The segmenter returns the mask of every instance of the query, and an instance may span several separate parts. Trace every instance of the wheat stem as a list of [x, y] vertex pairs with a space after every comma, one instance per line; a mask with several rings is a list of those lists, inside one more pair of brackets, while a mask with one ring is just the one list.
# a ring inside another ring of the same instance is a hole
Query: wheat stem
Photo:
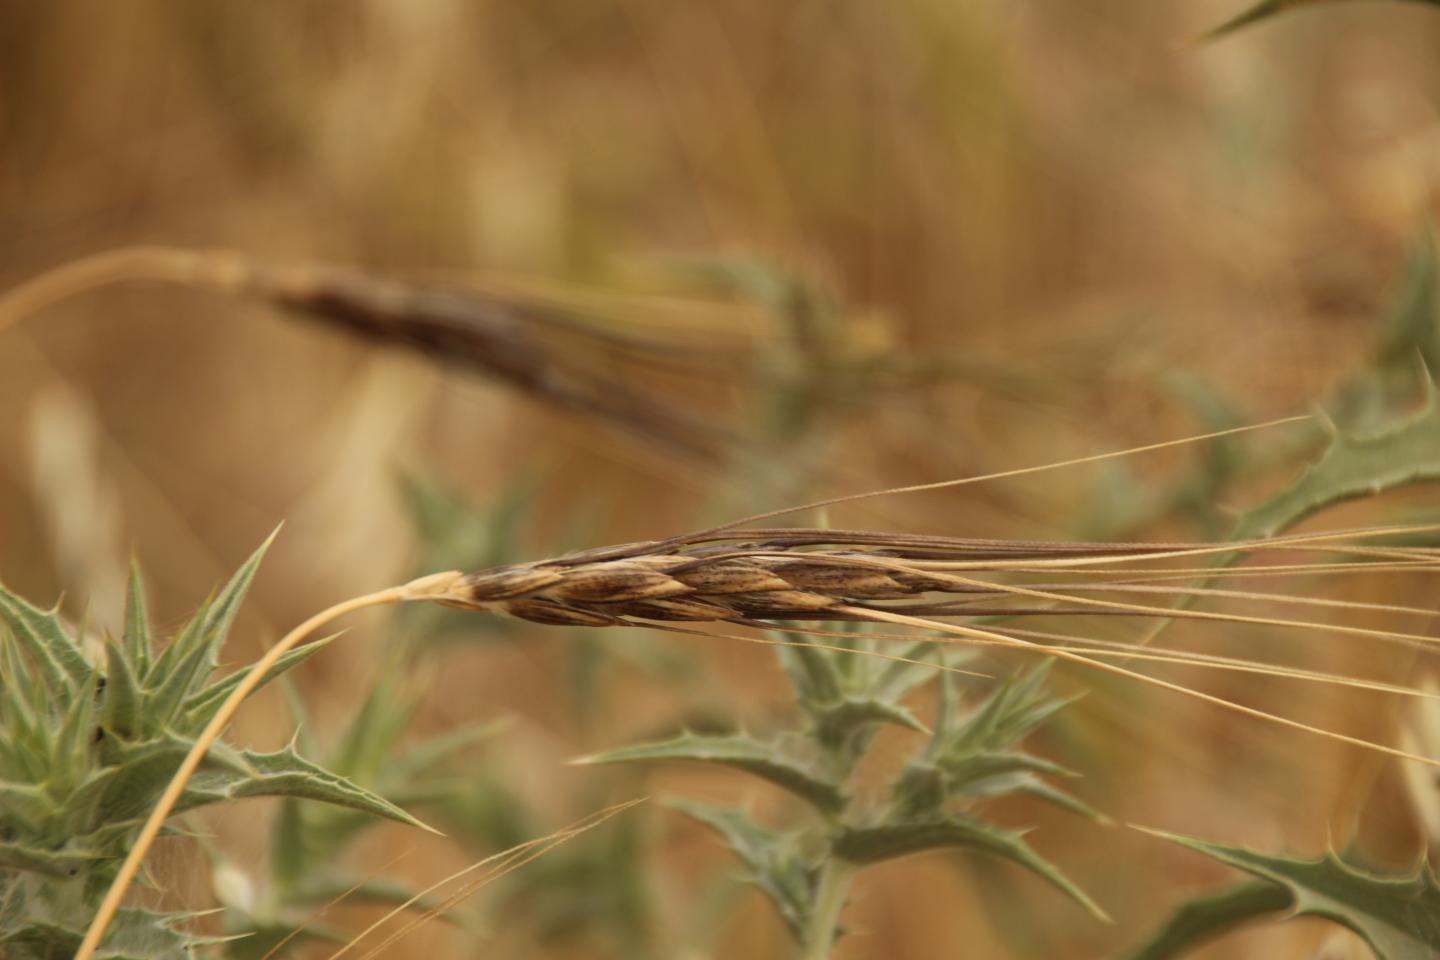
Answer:
[[55, 304], [92, 289], [125, 281], [145, 280], [226, 288], [241, 282], [246, 272], [242, 262], [232, 254], [155, 246], [138, 246], [106, 251], [64, 264], [18, 285], [0, 296], [0, 330]]

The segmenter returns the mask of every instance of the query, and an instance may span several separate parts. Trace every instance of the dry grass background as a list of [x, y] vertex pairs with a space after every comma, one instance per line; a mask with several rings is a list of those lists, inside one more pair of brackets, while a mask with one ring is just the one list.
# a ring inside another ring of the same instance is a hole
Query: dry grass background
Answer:
[[[59, 305], [0, 338], [0, 579], [21, 593], [112, 616], [119, 572], [132, 548], [149, 573], [161, 622], [174, 622], [282, 519], [288, 523], [235, 637], [253, 650], [323, 604], [404, 578], [416, 548], [395, 487], [397, 465], [442, 478], [484, 504], [530, 469], [539, 503], [522, 534], [538, 555], [554, 550], [574, 509], [591, 544], [661, 536], [792, 498], [1005, 469], [1202, 431], [1172, 386], [1177, 373], [1205, 381], [1253, 420], [1300, 410], [1362, 359], [1418, 221], [1435, 206], [1439, 19], [1425, 9], [1344, 5], [1299, 15], [1206, 47], [1181, 42], [1232, 12], [1228, 3], [854, 3], [458, 2], [33, 4], [0, 3], [0, 284], [95, 250], [142, 242], [234, 249], [273, 263], [327, 262], [543, 296], [713, 351], [719, 343], [777, 350], [789, 334], [773, 314], [706, 293], [676, 258], [741, 253], [806, 276], [840, 303], [842, 354], [951, 357], [951, 376], [831, 406], [800, 436], [760, 435], [770, 397], [633, 372], [678, 408], [724, 422], [761, 453], [728, 465], [692, 460], [594, 420], [540, 406], [504, 386], [207, 293], [143, 283], [114, 288]], [[1053, 748], [1088, 774], [1079, 792], [1117, 818], [1216, 839], [1309, 853], [1360, 828], [1375, 855], [1404, 864], [1420, 844], [1395, 773], [1367, 756], [1099, 680]], [[422, 728], [512, 712], [520, 719], [489, 756], [544, 820], [578, 816], [575, 797], [684, 790], [782, 810], [778, 797], [733, 777], [668, 769], [642, 776], [563, 766], [564, 758], [670, 725], [685, 710], [763, 718], [783, 711], [784, 685], [761, 649], [705, 648], [707, 681], [669, 687], [624, 663], [607, 671], [605, 705], [580, 721], [567, 697], [571, 638], [537, 627], [517, 643], [456, 646], [433, 677]], [[1104, 929], [1042, 886], [1003, 869], [964, 870], [937, 854], [862, 876], [841, 957], [1106, 956], [1188, 893], [1224, 878], [1223, 869], [1131, 832], [1075, 825], [1020, 807], [1002, 818], [1043, 824], [1033, 839], [1117, 917]], [[1073, 536], [1095, 519], [1104, 470], [1085, 469], [843, 509], [836, 522], [964, 536]], [[653, 807], [639, 812], [659, 899], [657, 943], [732, 864], [709, 835]], [[372, 681], [386, 622], [372, 614], [344, 644], [309, 663], [299, 679], [323, 732]], [[1388, 737], [1390, 703], [1205, 676], [1206, 687], [1274, 706], [1362, 735]], [[714, 956], [784, 956], [784, 932], [759, 899], [745, 898], [717, 935]], [[477, 852], [387, 829], [365, 852], [375, 866], [412, 847], [397, 874], [432, 880]], [[1236, 936], [1204, 957], [1306, 956], [1328, 931], [1301, 923]], [[488, 956], [618, 956], [586, 935], [547, 941], [501, 923]], [[253, 865], [263, 807], [209, 820], [234, 860]], [[271, 745], [289, 736], [281, 711], [258, 705], [242, 715], [236, 738]], [[1374, 579], [1347, 586], [1350, 598], [1427, 602], [1421, 583]], [[396, 957], [462, 949], [466, 936], [437, 924], [394, 950]], [[197, 856], [169, 852], [185, 905], [210, 903]], [[1143, 457], [1129, 469], [1156, 484], [1194, 462], [1182, 453]], [[1253, 638], [1190, 627], [1175, 633], [1223, 653]], [[1352, 671], [1380, 655], [1338, 643], [1321, 655]], [[1147, 537], [1197, 535], [1175, 522], [1134, 531]], [[1252, 501], [1281, 479], [1264, 476], [1234, 496]]]

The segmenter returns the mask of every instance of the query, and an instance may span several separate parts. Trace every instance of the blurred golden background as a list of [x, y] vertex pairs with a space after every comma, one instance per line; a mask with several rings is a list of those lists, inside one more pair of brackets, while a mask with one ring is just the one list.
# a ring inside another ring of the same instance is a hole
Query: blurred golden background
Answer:
[[[125, 282], [75, 296], [0, 333], [0, 580], [21, 594], [114, 624], [132, 551], [146, 572], [159, 624], [175, 625], [281, 521], [285, 523], [231, 644], [236, 663], [321, 606], [404, 579], [435, 553], [407, 508], [406, 483], [449, 491], [474, 507], [464, 536], [496, 539], [496, 562], [663, 535], [813, 497], [1040, 464], [1306, 411], [1368, 357], [1415, 235], [1437, 202], [1440, 16], [1408, 5], [1322, 5], [1207, 45], [1191, 41], [1236, 10], [1221, 0], [1183, 2], [560, 2], [5, 2], [0, 4], [0, 286], [97, 251], [140, 244], [227, 250], [274, 267], [327, 263], [414, 283], [480, 291], [526, 317], [539, 310], [654, 349], [640, 356], [560, 325], [547, 328], [542, 353], [606, 395], [622, 383], [716, 440], [692, 445], [659, 438], [645, 419], [551, 402], [542, 389], [314, 324], [262, 301], [168, 283]], [[566, 759], [690, 723], [766, 724], [787, 716], [787, 688], [767, 651], [733, 644], [479, 624], [447, 620], [444, 643], [409, 682], [423, 692], [415, 734], [506, 716], [512, 720], [469, 762], [532, 832], [545, 832], [619, 798], [682, 793], [741, 803], [780, 823], [794, 811], [776, 791], [719, 771], [567, 767]], [[1405, 866], [1424, 843], [1393, 763], [1067, 670], [1093, 691], [1041, 747], [1086, 774], [1074, 790], [1119, 821], [1305, 855], [1362, 834], [1374, 857]], [[789, 957], [786, 931], [759, 895], [727, 887], [738, 867], [713, 835], [652, 802], [556, 854], [477, 896], [486, 929], [431, 923], [386, 956]], [[1114, 915], [1108, 928], [1012, 867], [939, 853], [862, 874], [837, 957], [1114, 957], [1184, 898], [1230, 877], [1224, 868], [1140, 834], [1015, 805], [998, 810]], [[836, 510], [835, 525], [995, 537], [1209, 538], [1302, 461], [1225, 477], [1224, 503], [1184, 499], [1204, 452], [1186, 450]], [[388, 663], [385, 650], [420, 622], [372, 613], [295, 676], [317, 739], [334, 738]], [[1199, 675], [1189, 682], [1361, 735], [1393, 740], [1394, 702]], [[441, 841], [387, 826], [366, 836], [355, 862], [418, 887], [485, 853], [485, 831]], [[1327, 926], [1300, 922], [1245, 931], [1197, 957], [1308, 957], [1348, 949]], [[240, 872], [261, 883], [270, 806], [259, 802], [197, 819]], [[158, 859], [160, 875], [183, 878], [165, 903], [199, 909], [215, 904], [207, 854], [173, 841]], [[244, 711], [230, 739], [274, 747], [295, 729], [275, 689]], [[1420, 580], [1355, 578], [1337, 596], [1430, 603]], [[1244, 650], [1253, 637], [1213, 628], [1176, 630], [1200, 648]], [[1339, 670], [1375, 664], [1380, 653], [1336, 644], [1315, 655]]]

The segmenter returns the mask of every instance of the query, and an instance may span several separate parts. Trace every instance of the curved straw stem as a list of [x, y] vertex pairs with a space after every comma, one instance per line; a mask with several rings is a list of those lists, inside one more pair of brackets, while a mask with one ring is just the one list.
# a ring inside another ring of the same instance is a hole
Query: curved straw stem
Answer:
[[22, 283], [0, 296], [0, 330], [66, 299], [95, 288], [132, 280], [145, 280], [231, 288], [243, 285], [249, 271], [238, 257], [222, 251], [206, 251], [158, 246], [135, 246], [106, 251], [64, 264]]
[[365, 608], [421, 599], [440, 593], [461, 574], [450, 572], [420, 578], [407, 584], [356, 597], [334, 605], [314, 615], [295, 628], [256, 661], [200, 734], [185, 757], [141, 830], [86, 932], [74, 960], [91, 960], [120, 905], [144, 858], [207, 752], [243, 701], [257, 688], [265, 674], [283, 655], [318, 628], [348, 613]]

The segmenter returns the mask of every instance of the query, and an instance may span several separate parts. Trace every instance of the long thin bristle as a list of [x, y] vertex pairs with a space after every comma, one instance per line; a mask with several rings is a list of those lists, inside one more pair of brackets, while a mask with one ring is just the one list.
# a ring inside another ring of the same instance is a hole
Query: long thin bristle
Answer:
[[[1425, 608], [1213, 587], [1204, 582], [1210, 568], [1199, 567], [1201, 583], [1160, 585], [1143, 583], [1148, 563], [1182, 557], [1226, 558], [1280, 552], [1322, 552], [1369, 558], [1337, 564], [1347, 570], [1363, 570], [1367, 564], [1435, 566], [1433, 550], [1369, 546], [1366, 541], [1402, 533], [1433, 532], [1437, 524], [1302, 533], [1229, 544], [1159, 543], [1120, 544], [1000, 540], [805, 528], [729, 530], [579, 552], [552, 560], [481, 571], [457, 579], [441, 601], [464, 608], [493, 610], [542, 623], [578, 626], [639, 625], [690, 633], [676, 623], [731, 623], [764, 628], [785, 621], [784, 629], [806, 634], [788, 622], [867, 621], [924, 628], [949, 641], [1008, 647], [1047, 655], [1197, 699], [1231, 711], [1356, 746], [1439, 766], [1439, 762], [1234, 702], [1112, 662], [1115, 658], [1254, 673], [1279, 678], [1413, 697], [1426, 694], [1402, 685], [1232, 657], [1147, 648], [1157, 629], [1135, 643], [1118, 644], [990, 626], [945, 622], [934, 617], [1096, 615], [1165, 623], [1178, 619], [1279, 628], [1436, 649], [1436, 638], [1420, 633], [1285, 617], [1194, 608], [1192, 602], [1202, 600], [1261, 602], [1363, 613], [1431, 615]], [[1011, 583], [1019, 572], [1050, 578], [1040, 583]], [[1064, 581], [1077, 567], [1091, 576], [1074, 584]], [[1306, 570], [1335, 568], [1337, 563], [1293, 564]], [[1142, 596], [1174, 601], [1172, 605], [1141, 602]], [[878, 651], [865, 654], [900, 660]]]
[[392, 910], [363, 930], [330, 956], [329, 960], [338, 960], [373, 932], [432, 893], [484, 867], [490, 867], [435, 906], [387, 936], [358, 959], [368, 960], [427, 922], [431, 921], [490, 883], [503, 877], [629, 808], [645, 801], [643, 797], [616, 804], [586, 816], [546, 836], [529, 840], [463, 868], [432, 884]]
[[993, 480], [1020, 476], [1102, 461], [1244, 433], [1266, 429], [1311, 419], [1307, 416], [1293, 416], [1275, 420], [1129, 448], [1027, 467], [1017, 468], [988, 474], [837, 496], [786, 508], [759, 513], [708, 529], [694, 536], [704, 537], [732, 530], [765, 520], [838, 505], [889, 496], [941, 490]]
[[1069, 651], [1065, 648], [1045, 646], [981, 629], [885, 612], [873, 612], [874, 619], [946, 633], [964, 638], [1006, 646], [1021, 646], [1067, 661], [1193, 698], [1230, 711], [1312, 734], [1333, 741], [1440, 768], [1440, 759], [1426, 757], [1380, 743], [1329, 730], [1222, 698], [1208, 693]]

